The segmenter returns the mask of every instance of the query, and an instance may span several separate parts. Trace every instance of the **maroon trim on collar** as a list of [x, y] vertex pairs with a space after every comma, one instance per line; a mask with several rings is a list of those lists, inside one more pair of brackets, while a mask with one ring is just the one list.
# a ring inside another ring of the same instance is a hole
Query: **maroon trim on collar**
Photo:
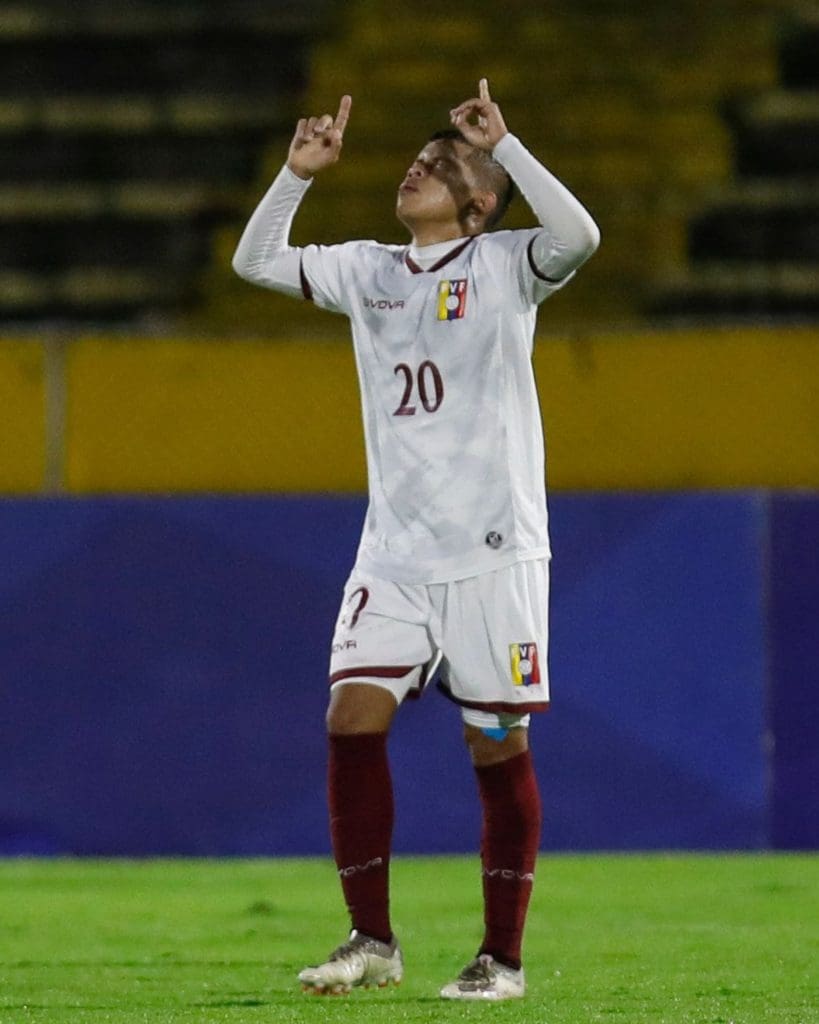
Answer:
[[538, 236], [533, 236], [527, 248], [527, 255], [530, 267], [535, 276], [546, 283], [553, 284], [558, 284], [566, 278], [555, 279], [550, 278], [541, 273], [535, 263], [532, 252], [534, 240]]
[[306, 301], [314, 301], [312, 289], [304, 270], [303, 265], [303, 257], [300, 263], [300, 282], [303, 295]]
[[417, 264], [409, 254], [408, 249], [405, 255], [405, 262], [408, 268], [414, 274], [427, 272], [431, 273], [437, 271], [460, 254], [467, 246], [473, 242], [476, 236], [471, 236], [462, 243], [446, 254], [431, 267], [426, 271]]
[[413, 260], [407, 251], [405, 254], [405, 263], [409, 270], [414, 274], [422, 273], [423, 269]]

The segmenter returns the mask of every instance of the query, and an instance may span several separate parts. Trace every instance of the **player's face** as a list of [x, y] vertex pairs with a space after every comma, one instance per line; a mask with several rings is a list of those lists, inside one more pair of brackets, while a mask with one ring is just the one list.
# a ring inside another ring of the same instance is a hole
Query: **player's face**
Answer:
[[472, 147], [457, 140], [443, 139], [428, 143], [413, 162], [398, 190], [396, 212], [399, 219], [413, 232], [420, 224], [437, 225], [457, 224], [466, 231], [465, 222], [474, 193], [478, 191], [474, 168], [471, 163]]

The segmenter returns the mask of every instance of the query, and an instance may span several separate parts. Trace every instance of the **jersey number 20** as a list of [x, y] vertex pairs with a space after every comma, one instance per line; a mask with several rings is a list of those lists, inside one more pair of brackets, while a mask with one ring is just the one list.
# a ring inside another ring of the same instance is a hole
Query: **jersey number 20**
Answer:
[[[436, 364], [429, 360], [425, 360], [419, 365], [417, 373], [417, 389], [421, 404], [424, 410], [429, 413], [435, 413], [442, 404], [444, 396], [444, 388], [442, 376]], [[393, 414], [397, 416], [410, 416], [416, 414], [416, 406], [411, 403], [416, 377], [409, 365], [405, 363], [400, 363], [394, 367], [394, 373], [404, 377], [404, 389], [400, 404]]]

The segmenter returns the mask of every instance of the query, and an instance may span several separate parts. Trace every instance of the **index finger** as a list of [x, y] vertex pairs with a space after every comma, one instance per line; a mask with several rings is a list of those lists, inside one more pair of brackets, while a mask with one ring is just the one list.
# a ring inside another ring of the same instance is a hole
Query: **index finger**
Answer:
[[485, 78], [481, 78], [479, 82], [479, 95], [482, 100], [486, 101], [490, 101], [490, 97], [488, 84], [488, 80]]
[[337, 115], [333, 127], [340, 132], [343, 133], [346, 127], [349, 117], [352, 101], [351, 96], [345, 94], [341, 99]]

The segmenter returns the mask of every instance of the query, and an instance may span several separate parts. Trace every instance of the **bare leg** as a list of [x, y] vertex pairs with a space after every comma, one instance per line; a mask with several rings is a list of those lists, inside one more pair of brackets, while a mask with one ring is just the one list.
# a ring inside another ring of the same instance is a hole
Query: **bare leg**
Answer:
[[381, 687], [364, 683], [347, 683], [332, 688], [327, 717], [327, 730], [332, 735], [344, 735], [360, 733], [375, 733], [388, 732], [398, 707], [395, 697], [387, 690]]

